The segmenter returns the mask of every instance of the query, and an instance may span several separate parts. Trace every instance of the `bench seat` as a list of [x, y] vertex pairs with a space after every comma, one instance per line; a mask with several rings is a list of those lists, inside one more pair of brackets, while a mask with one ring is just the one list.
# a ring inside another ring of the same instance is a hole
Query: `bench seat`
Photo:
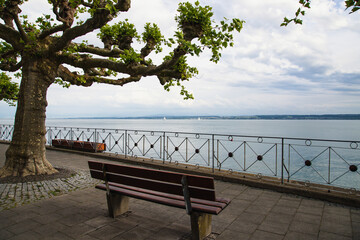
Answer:
[[[184, 198], [180, 196], [176, 195], [153, 191], [140, 188], [125, 186], [127, 185], [116, 184], [110, 183], [109, 188], [111, 192], [122, 194], [126, 196], [153, 202], [166, 205], [186, 209]], [[230, 200], [222, 199], [218, 199], [221, 201], [210, 201], [198, 199], [191, 199], [191, 205], [193, 210], [199, 212], [217, 215], [227, 206]], [[106, 191], [106, 184], [100, 184], [95, 187]]]

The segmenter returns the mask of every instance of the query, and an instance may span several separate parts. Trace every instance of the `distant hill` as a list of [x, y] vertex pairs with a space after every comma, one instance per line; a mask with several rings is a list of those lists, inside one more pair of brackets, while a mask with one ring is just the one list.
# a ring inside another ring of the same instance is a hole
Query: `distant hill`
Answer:
[[157, 116], [129, 117], [93, 117], [77, 118], [80, 119], [168, 119], [196, 119], [201, 120], [208, 119], [206, 120], [218, 119], [241, 120], [360, 120], [360, 114], [325, 114], [323, 115], [263, 115], [241, 116], [166, 116], [168, 115]]

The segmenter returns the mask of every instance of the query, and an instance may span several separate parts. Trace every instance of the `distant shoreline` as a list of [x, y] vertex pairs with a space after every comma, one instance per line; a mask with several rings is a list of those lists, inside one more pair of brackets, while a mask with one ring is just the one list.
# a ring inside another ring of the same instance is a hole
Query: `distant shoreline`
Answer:
[[[177, 119], [182, 120], [180, 119], [207, 120], [360, 120], [360, 114], [325, 114], [323, 115], [264, 115], [242, 116], [169, 116], [165, 115], [161, 116], [153, 116], [131, 117], [81, 117], [63, 118], [66, 119], [162, 119], [166, 120]], [[53, 118], [48, 118], [51, 119]]]

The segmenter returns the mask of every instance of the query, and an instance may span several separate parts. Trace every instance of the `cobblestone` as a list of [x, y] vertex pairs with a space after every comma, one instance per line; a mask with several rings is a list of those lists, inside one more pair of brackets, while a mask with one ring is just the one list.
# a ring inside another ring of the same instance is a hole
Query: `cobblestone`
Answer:
[[83, 170], [76, 170], [76, 174], [68, 178], [64, 178], [44, 181], [33, 182], [29, 182], [13, 184], [9, 183], [5, 184], [0, 184], [0, 211], [13, 208], [19, 206], [30, 203], [40, 200], [49, 198], [77, 190], [95, 186], [99, 181], [94, 179], [90, 177], [89, 171]]

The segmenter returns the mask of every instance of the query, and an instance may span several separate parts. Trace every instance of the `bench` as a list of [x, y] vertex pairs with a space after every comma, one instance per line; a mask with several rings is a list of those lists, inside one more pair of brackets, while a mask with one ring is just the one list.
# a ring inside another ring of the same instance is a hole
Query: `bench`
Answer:
[[53, 139], [52, 142], [52, 146], [60, 148], [63, 148], [77, 150], [91, 152], [102, 152], [106, 150], [106, 144], [104, 143], [91, 142], [83, 141], [78, 141], [63, 139]]
[[169, 206], [185, 209], [190, 218], [191, 223], [192, 239], [203, 239], [211, 233], [211, 223], [212, 215], [218, 215], [230, 202], [230, 200], [222, 198], [215, 197], [214, 178], [151, 169], [100, 162], [88, 161], [91, 177], [97, 179], [105, 181], [105, 182], [96, 186], [96, 188], [106, 191], [106, 195], [109, 215], [113, 218], [128, 211], [129, 203], [129, 197], [145, 200]]

